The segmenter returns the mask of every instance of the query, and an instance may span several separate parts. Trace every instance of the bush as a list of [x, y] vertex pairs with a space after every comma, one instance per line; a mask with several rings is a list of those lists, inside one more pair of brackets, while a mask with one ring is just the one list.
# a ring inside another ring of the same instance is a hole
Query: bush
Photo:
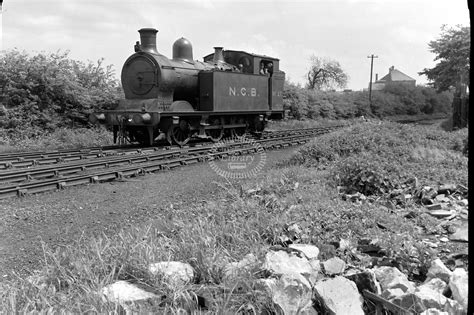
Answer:
[[364, 152], [364, 153], [348, 157], [348, 158], [338, 161], [330, 173], [334, 184], [347, 187], [347, 191], [352, 193], [359, 192], [367, 196], [385, 194], [389, 192], [393, 189], [400, 186], [400, 176], [402, 172], [400, 166], [381, 157]]
[[314, 119], [322, 118], [327, 119], [348, 119], [364, 115], [365, 116], [375, 115], [379, 117], [398, 115], [412, 115], [442, 113], [445, 114], [450, 112], [452, 101], [452, 93], [448, 92], [437, 93], [433, 88], [419, 86], [415, 87], [403, 85], [388, 85], [383, 91], [373, 91], [372, 98], [372, 105], [374, 109], [374, 113], [371, 112], [368, 99], [368, 92], [333, 92], [304, 89], [297, 85], [286, 81], [283, 94], [285, 109], [288, 109], [294, 118], [299, 119], [309, 118]]
[[113, 105], [121, 96], [121, 91], [115, 78], [112, 66], [103, 66], [103, 59], [99, 60], [95, 64], [91, 62], [85, 63], [70, 59], [67, 52], [46, 53], [42, 52], [35, 55], [30, 55], [24, 51], [12, 50], [0, 55], [0, 87], [3, 92], [0, 99], [2, 103], [0, 114], [3, 118], [0, 127], [27, 137], [35, 137], [45, 132], [50, 132], [60, 127], [87, 126], [89, 113], [98, 109]]
[[411, 115], [441, 113], [445, 114], [450, 112], [453, 97], [451, 92], [446, 92], [438, 93], [433, 89], [428, 87], [416, 86], [417, 87], [402, 85], [388, 85], [383, 91], [374, 91], [372, 101], [375, 108], [377, 108], [377, 115], [380, 116], [405, 115], [403, 114]]
[[303, 89], [296, 85], [286, 81], [284, 86], [283, 97], [283, 101], [284, 109], [290, 111], [291, 116], [297, 119], [302, 119], [308, 116], [308, 98], [306, 94]]
[[416, 178], [427, 185], [451, 182], [467, 185], [467, 159], [462, 153], [466, 151], [467, 130], [461, 130], [457, 132], [447, 132], [431, 127], [426, 127], [386, 122], [370, 122], [357, 124], [317, 138], [303, 147], [291, 157], [288, 163], [297, 165], [301, 164], [321, 168], [327, 168], [330, 161], [335, 161], [330, 170], [330, 181], [334, 185], [346, 186], [351, 190], [370, 195], [384, 193]]

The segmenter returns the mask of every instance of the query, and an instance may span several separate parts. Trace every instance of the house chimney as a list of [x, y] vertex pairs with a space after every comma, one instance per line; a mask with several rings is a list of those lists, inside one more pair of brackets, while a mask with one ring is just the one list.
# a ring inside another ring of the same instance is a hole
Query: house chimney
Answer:
[[156, 39], [156, 33], [159, 31], [153, 28], [143, 28], [137, 31], [140, 33], [140, 40], [141, 44], [140, 46], [140, 50], [146, 52], [153, 53], [157, 54]]
[[375, 76], [375, 81], [378, 81], [378, 73], [376, 73]]
[[213, 61], [216, 64], [220, 62], [224, 62], [223, 51], [223, 47], [214, 47], [215, 51]]
[[391, 66], [389, 69], [389, 73], [390, 73], [394, 70], [394, 66]]

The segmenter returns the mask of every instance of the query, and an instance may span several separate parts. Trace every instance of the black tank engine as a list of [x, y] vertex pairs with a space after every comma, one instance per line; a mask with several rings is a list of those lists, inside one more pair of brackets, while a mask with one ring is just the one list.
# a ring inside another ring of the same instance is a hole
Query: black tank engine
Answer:
[[267, 118], [281, 118], [283, 114], [283, 103], [282, 94], [285, 77], [285, 73], [279, 69], [279, 59], [240, 51], [224, 50], [220, 47], [215, 47], [215, 52], [204, 57], [204, 62], [193, 60], [192, 44], [186, 39], [181, 37], [173, 45], [172, 60], [159, 53], [156, 46], [156, 28], [139, 29], [140, 41], [135, 44], [135, 53], [127, 59], [122, 69], [121, 80], [125, 96], [114, 109], [91, 114], [90, 120], [95, 123], [102, 123], [113, 127], [114, 142], [124, 143], [125, 141], [138, 142], [144, 145], [151, 145], [154, 141], [166, 138], [170, 144], [184, 145], [193, 137], [210, 139], [217, 142], [224, 136], [239, 136], [247, 132], [259, 133], [264, 129]]

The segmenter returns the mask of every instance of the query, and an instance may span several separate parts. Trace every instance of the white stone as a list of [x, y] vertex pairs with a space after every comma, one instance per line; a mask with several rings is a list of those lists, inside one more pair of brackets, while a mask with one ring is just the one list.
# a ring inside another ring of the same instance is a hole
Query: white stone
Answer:
[[443, 310], [449, 313], [450, 314], [457, 314], [461, 315], [467, 314], [466, 312], [467, 310], [462, 307], [461, 304], [456, 301], [451, 299], [447, 299], [447, 301], [445, 305]]
[[172, 285], [183, 285], [187, 283], [192, 282], [194, 278], [194, 270], [191, 265], [182, 262], [176, 261], [170, 261], [168, 262], [163, 262], [153, 263], [149, 265], [149, 272], [154, 275], [161, 275], [165, 281]]
[[452, 292], [453, 299], [461, 304], [463, 308], [467, 309], [468, 299], [468, 275], [466, 271], [462, 268], [457, 268], [453, 271], [449, 281], [449, 286]]
[[443, 294], [447, 288], [447, 283], [439, 278], [433, 278], [428, 280], [417, 288], [418, 289], [428, 288], [429, 289], [439, 293], [439, 294]]
[[395, 267], [385, 266], [373, 268], [375, 275], [381, 286], [382, 290], [398, 288], [402, 289], [405, 293], [414, 291], [415, 287], [412, 282], [409, 281], [406, 275], [401, 272]]
[[313, 289], [314, 297], [324, 309], [325, 312], [329, 314], [352, 314], [350, 315], [364, 314], [363, 307], [363, 299], [359, 293], [355, 283], [341, 276], [336, 276], [335, 278], [318, 281]]
[[404, 295], [406, 293], [400, 288], [388, 288], [390, 289], [385, 289], [382, 293], [382, 297], [388, 300], [391, 300], [400, 296]]
[[265, 257], [265, 261], [263, 267], [266, 270], [270, 271], [271, 273], [279, 275], [284, 274], [299, 273], [305, 275], [309, 275], [313, 272], [313, 268], [309, 262], [306, 258], [302, 258], [293, 253], [289, 253], [285, 251], [269, 251]]
[[345, 273], [343, 276], [352, 281], [358, 286], [359, 292], [363, 292], [363, 290], [367, 290], [376, 294], [379, 295], [382, 293], [380, 285], [376, 279], [375, 273], [372, 270], [368, 269], [363, 271], [357, 270], [351, 270]]
[[391, 300], [394, 303], [402, 307], [402, 308], [409, 309], [417, 314], [422, 312], [427, 309], [434, 308], [444, 311], [448, 312], [450, 314], [465, 314], [461, 305], [457, 302], [453, 300], [447, 298], [442, 294], [426, 287], [419, 287], [413, 292], [406, 293], [401, 296], [395, 298]]
[[449, 315], [449, 313], [447, 312], [441, 311], [435, 308], [431, 308], [426, 310], [423, 312], [419, 314], [421, 315]]
[[310, 275], [305, 275], [312, 286], [313, 287], [316, 283], [319, 280], [324, 276], [320, 273], [321, 269], [321, 266], [320, 261], [316, 259], [313, 259], [309, 261], [309, 262], [312, 268], [312, 270]]
[[121, 304], [125, 302], [133, 302], [146, 300], [156, 298], [158, 298], [158, 296], [150, 292], [146, 291], [131, 284], [126, 281], [118, 281], [105, 287], [101, 291], [103, 295], [104, 301], [107, 301]]
[[427, 280], [429, 280], [435, 278], [439, 278], [447, 283], [449, 282], [449, 279], [452, 273], [444, 264], [441, 260], [441, 259], [437, 258], [431, 262], [430, 268], [428, 269], [427, 276]]
[[343, 260], [337, 257], [333, 257], [333, 258], [327, 260], [322, 263], [323, 265], [325, 274], [330, 275], [335, 275], [343, 273], [345, 269], [346, 264]]
[[247, 254], [243, 259], [238, 262], [233, 262], [229, 263], [225, 266], [223, 271], [224, 275], [223, 277], [225, 281], [235, 280], [235, 278], [240, 278], [241, 275], [249, 272], [255, 267], [259, 264], [258, 258], [252, 254]]
[[278, 305], [283, 310], [284, 314], [311, 314], [313, 309], [312, 304], [312, 291], [310, 283], [300, 273], [292, 273], [288, 274], [284, 274], [276, 281], [266, 282], [269, 288], [272, 296], [273, 302]]
[[433, 308], [442, 309], [446, 303], [447, 302], [447, 298], [441, 293], [431, 289], [427, 287], [420, 287], [415, 290], [414, 294], [418, 297], [419, 297], [424, 307], [429, 308]]
[[450, 240], [457, 241], [468, 242], [469, 240], [468, 232], [468, 228], [467, 224], [458, 228], [455, 233], [450, 236]]
[[451, 210], [444, 210], [440, 209], [442, 210], [430, 210], [429, 214], [437, 218], [443, 218], [448, 217], [454, 214], [453, 213]]
[[299, 251], [305, 255], [309, 260], [316, 259], [317, 259], [320, 251], [319, 252], [319, 248], [313, 245], [309, 244], [290, 244], [288, 247]]

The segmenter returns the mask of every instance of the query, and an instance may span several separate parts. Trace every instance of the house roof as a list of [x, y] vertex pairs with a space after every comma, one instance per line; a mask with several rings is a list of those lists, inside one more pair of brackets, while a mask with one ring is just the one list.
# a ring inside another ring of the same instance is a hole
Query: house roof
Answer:
[[379, 80], [376, 82], [383, 81], [415, 81], [415, 79], [414, 79], [400, 71], [394, 68], [394, 66], [393, 66], [389, 68], [389, 73], [383, 77]]

